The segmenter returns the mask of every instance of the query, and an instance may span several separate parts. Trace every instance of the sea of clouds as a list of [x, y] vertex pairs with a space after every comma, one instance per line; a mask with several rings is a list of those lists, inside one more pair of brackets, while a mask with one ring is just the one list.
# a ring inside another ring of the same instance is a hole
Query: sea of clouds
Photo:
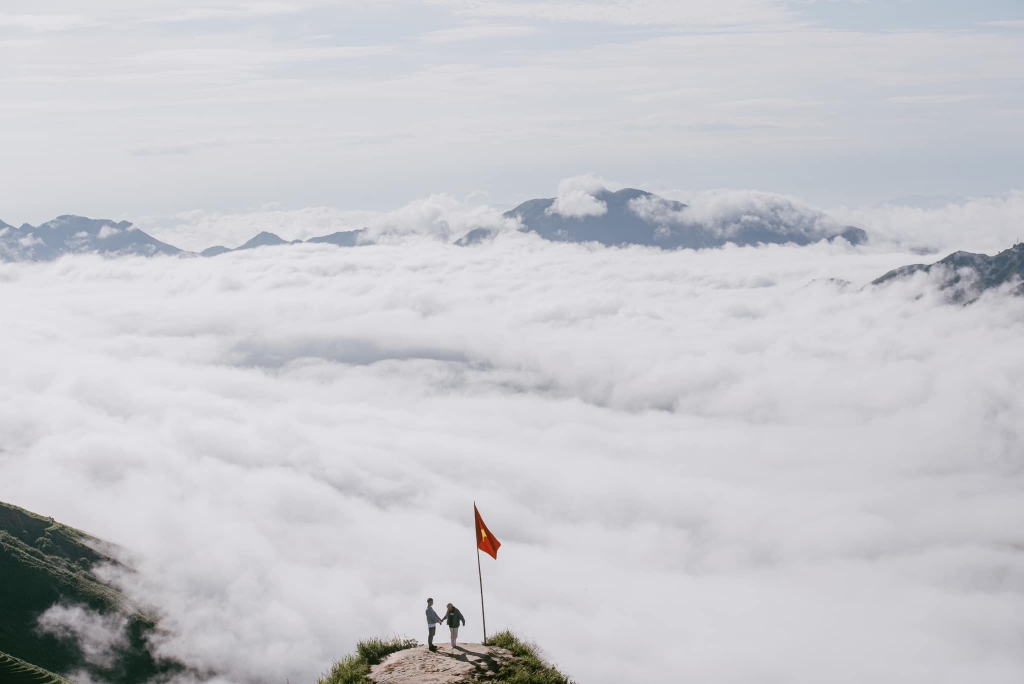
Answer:
[[[492, 211], [443, 196], [356, 223], [391, 227], [387, 243], [348, 249], [319, 244], [257, 249], [208, 259], [71, 257], [47, 264], [0, 264], [0, 498], [76, 526], [122, 546], [138, 573], [117, 581], [163, 615], [159, 651], [236, 682], [310, 682], [363, 637], [400, 633], [424, 640], [424, 599], [456, 603], [467, 616], [466, 640], [482, 637], [471, 509], [474, 499], [502, 547], [497, 561], [483, 557], [489, 631], [509, 627], [543, 646], [548, 656], [582, 684], [644, 681], [1018, 683], [1024, 672], [1024, 300], [994, 291], [968, 307], [950, 306], [926, 276], [880, 288], [861, 287], [893, 267], [921, 260], [910, 248], [954, 242], [997, 245], [1024, 203], [1020, 194], [970, 207], [961, 204], [884, 223], [892, 207], [850, 216], [861, 227], [889, 226], [888, 238], [858, 249], [844, 243], [674, 252], [553, 243], [511, 230], [474, 249], [453, 247], [446, 240]], [[265, 227], [291, 239], [342, 229], [331, 215], [312, 227], [294, 212], [270, 210], [247, 217], [192, 216], [158, 237], [193, 235], [198, 249], [237, 233], [239, 243]], [[66, 608], [49, 616], [50, 629], [74, 633], [93, 619]]]

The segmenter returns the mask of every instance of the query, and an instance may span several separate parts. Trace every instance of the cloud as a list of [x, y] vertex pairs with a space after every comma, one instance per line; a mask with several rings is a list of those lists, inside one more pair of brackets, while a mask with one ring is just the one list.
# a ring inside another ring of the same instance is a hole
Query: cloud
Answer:
[[594, 194], [601, 190], [610, 189], [610, 182], [591, 174], [582, 175], [566, 178], [560, 181], [558, 187], [558, 192], [553, 204], [546, 211], [546, 213], [578, 218], [589, 216], [601, 216], [608, 212], [606, 203], [595, 198]]
[[98, 238], [102, 240], [120, 234], [122, 231], [118, 228], [108, 225], [103, 225], [100, 229], [97, 235]]
[[217, 139], [200, 140], [172, 143], [158, 143], [145, 145], [133, 149], [131, 153], [136, 156], [184, 155], [199, 151], [235, 146], [260, 145], [284, 141], [282, 139], [264, 138], [215, 138]]
[[118, 614], [103, 615], [82, 605], [56, 604], [43, 613], [38, 619], [38, 630], [43, 634], [51, 635], [60, 639], [70, 639], [76, 641], [86, 663], [106, 669], [116, 666], [120, 652], [128, 647], [127, 627], [128, 621], [126, 617]]
[[766, 2], [762, 0], [725, 0], [713, 3], [681, 3], [669, 0], [559, 0], [552, 2], [540, 2], [533, 0], [432, 0], [434, 4], [448, 6], [458, 13], [474, 17], [517, 18], [561, 22], [605, 23], [615, 25], [733, 26], [757, 23], [781, 23], [796, 18], [782, 3]]
[[236, 48], [181, 48], [148, 52], [139, 56], [140, 61], [179, 68], [242, 69], [257, 69], [272, 66], [365, 58], [384, 55], [393, 52], [393, 48], [383, 45], [342, 45], [340, 46], [302, 47], [272, 50]]
[[448, 242], [453, 241], [473, 229], [482, 227], [497, 230], [513, 230], [517, 222], [503, 218], [498, 210], [486, 205], [472, 206], [447, 194], [435, 194], [423, 199], [412, 202], [395, 211], [378, 213], [367, 224], [368, 233], [370, 237], [379, 241], [410, 235], [430, 236]]
[[264, 207], [236, 213], [211, 212], [200, 210], [182, 212], [168, 218], [149, 218], [142, 222], [142, 229], [161, 240], [190, 251], [199, 251], [214, 245], [237, 247], [263, 231], [275, 233], [287, 240], [303, 239], [338, 232], [364, 228], [379, 213], [366, 211], [348, 211], [325, 207], [314, 207], [292, 210], [276, 207]]
[[420, 37], [424, 43], [439, 44], [491, 39], [509, 38], [533, 35], [539, 32], [538, 27], [519, 25], [497, 24], [470, 24], [461, 26], [427, 32]]
[[873, 238], [917, 250], [938, 251], [968, 250], [993, 253], [1008, 248], [1024, 237], [1024, 191], [1012, 191], [1004, 195], [991, 197], [961, 198], [929, 208], [886, 205], [852, 209], [846, 208], [832, 210], [828, 213], [839, 223], [856, 225], [869, 231]]
[[272, 17], [301, 12], [325, 3], [307, 2], [291, 2], [287, 3], [273, 2], [251, 2], [240, 4], [233, 4], [223, 7], [187, 8], [183, 9], [173, 8], [173, 13], [149, 17], [143, 22], [166, 23], [177, 23], [212, 20], [237, 19], [251, 17]]
[[97, 23], [80, 14], [12, 14], [0, 13], [0, 28], [19, 28], [38, 33], [59, 32], [98, 25]]
[[389, 241], [412, 235], [420, 235], [448, 242], [454, 241], [474, 228], [489, 228], [496, 231], [514, 230], [519, 226], [516, 221], [503, 218], [500, 210], [487, 205], [476, 205], [443, 193], [415, 200], [393, 211], [349, 211], [326, 207], [314, 207], [292, 210], [276, 207], [231, 214], [195, 210], [178, 214], [168, 219], [147, 219], [145, 230], [157, 238], [186, 250], [198, 251], [217, 244], [233, 247], [240, 245], [262, 231], [272, 232], [287, 240], [303, 240], [336, 232], [366, 229], [366, 240]]
[[630, 201], [629, 209], [649, 222], [669, 225], [674, 224], [697, 225], [719, 236], [735, 236], [745, 229], [756, 226], [769, 229], [775, 233], [796, 236], [820, 236], [837, 234], [843, 227], [825, 211], [796, 198], [777, 194], [746, 190], [717, 190], [694, 193], [668, 193], [677, 196], [684, 197], [687, 207], [681, 210], [659, 197], [640, 197]]
[[84, 254], [41, 265], [0, 264], [0, 357], [19, 361], [0, 365], [0, 497], [124, 545], [139, 573], [118, 579], [136, 600], [159, 608], [169, 632], [157, 650], [215, 670], [232, 682], [312, 681], [360, 638], [397, 632], [421, 638], [425, 597], [461, 605], [468, 640], [481, 637], [470, 509], [473, 500], [503, 544], [498, 561], [483, 560], [490, 630], [511, 626], [536, 641], [579, 682], [732, 681], [873, 681], [1006, 683], [1020, 681], [1024, 663], [1016, 638], [1024, 626], [1022, 437], [1024, 300], [993, 294], [967, 308], [946, 306], [932, 284], [920, 279], [864, 291], [859, 287], [915, 255], [826, 244], [677, 252], [550, 243], [513, 231], [472, 249], [458, 249], [435, 237], [447, 198], [438, 197], [380, 220], [406, 236], [386, 244], [344, 250], [307, 245], [226, 255], [218, 259], [104, 259]]
[[979, 25], [989, 27], [1020, 29], [1024, 29], [1024, 19], [1020, 19], [1016, 20], [1005, 20], [981, 22]]
[[1012, 191], [999, 196], [967, 198], [959, 196], [913, 196], [866, 207], [822, 208], [795, 197], [752, 190], [721, 190], [701, 191], [663, 190], [657, 193], [664, 198], [684, 202], [689, 206], [681, 212], [659, 198], [639, 198], [630, 203], [630, 209], [648, 221], [667, 224], [695, 224], [724, 235], [733, 233], [749, 221], [775, 226], [779, 230], [808, 234], [835, 233], [847, 226], [860, 227], [869, 233], [871, 244], [866, 248], [886, 253], [909, 250], [919, 254], [963, 250], [993, 253], [1010, 247], [1024, 236], [1020, 227], [1024, 221], [1024, 191]]
[[971, 94], [949, 94], [947, 95], [932, 95], [891, 97], [887, 98], [888, 102], [899, 104], [949, 104], [963, 102], [980, 99], [981, 95]]
[[158, 144], [139, 147], [132, 150], [132, 154], [138, 156], [158, 156], [167, 155], [188, 154], [193, 152], [219, 148], [232, 144], [225, 140], [220, 139], [216, 140], [198, 141], [193, 142], [172, 144]]

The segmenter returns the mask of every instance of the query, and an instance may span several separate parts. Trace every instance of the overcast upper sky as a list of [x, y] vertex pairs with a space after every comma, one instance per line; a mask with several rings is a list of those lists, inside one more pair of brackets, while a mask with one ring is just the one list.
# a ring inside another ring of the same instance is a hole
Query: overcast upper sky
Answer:
[[534, 196], [549, 196], [560, 178], [589, 171], [652, 190], [755, 189], [796, 195], [823, 206], [867, 204], [912, 194], [987, 195], [1024, 187], [1024, 6], [1017, 0], [790, 1], [548, 0], [317, 1], [269, 2], [147, 0], [1, 0], [0, 5], [0, 218], [10, 223], [39, 222], [65, 212], [126, 219], [191, 210], [239, 211], [276, 202], [287, 208], [389, 209], [438, 191], [506, 206]]

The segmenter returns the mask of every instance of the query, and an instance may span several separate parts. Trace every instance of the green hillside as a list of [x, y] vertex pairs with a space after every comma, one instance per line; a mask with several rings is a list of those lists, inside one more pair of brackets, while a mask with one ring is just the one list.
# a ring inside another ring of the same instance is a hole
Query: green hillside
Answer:
[[[133, 684], [180, 667], [173, 663], [157, 663], [146, 648], [145, 636], [154, 626], [152, 620], [132, 609], [126, 598], [113, 588], [106, 585], [93, 573], [98, 564], [118, 564], [103, 552], [104, 543], [78, 530], [14, 506], [0, 502], [0, 576], [4, 581], [4, 591], [0, 592], [0, 651], [50, 672], [66, 673], [83, 670], [95, 678], [114, 684]], [[103, 614], [118, 612], [128, 617], [128, 645], [111, 668], [100, 668], [86, 663], [79, 645], [72, 639], [61, 639], [36, 631], [38, 617], [52, 606], [61, 603], [84, 606]], [[0, 681], [8, 682], [3, 676], [0, 670]]]
[[59, 676], [4, 653], [0, 653], [0, 682], [7, 684], [69, 684], [67, 680]]

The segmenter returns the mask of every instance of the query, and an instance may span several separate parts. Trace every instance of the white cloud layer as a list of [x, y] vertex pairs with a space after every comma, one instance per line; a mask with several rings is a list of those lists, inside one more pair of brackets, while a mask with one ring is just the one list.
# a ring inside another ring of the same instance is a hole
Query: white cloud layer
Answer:
[[836, 221], [865, 228], [876, 239], [909, 247], [940, 251], [966, 250], [992, 253], [1003, 250], [1024, 239], [1024, 191], [1013, 191], [1000, 196], [969, 198], [926, 209], [910, 206], [883, 206], [854, 209], [840, 209], [829, 212]]
[[116, 665], [119, 652], [128, 647], [127, 629], [128, 621], [126, 617], [118, 614], [103, 615], [83, 605], [56, 604], [45, 611], [38, 619], [38, 629], [41, 633], [51, 635], [61, 639], [69, 639], [77, 643], [86, 662], [106, 669]]
[[1024, 434], [1024, 300], [993, 294], [966, 308], [946, 306], [925, 277], [876, 291], [857, 288], [913, 255], [833, 245], [676, 252], [553, 244], [514, 232], [469, 250], [428, 237], [437, 215], [424, 206], [409, 211], [409, 236], [394, 244], [347, 249], [309, 245], [258, 250], [211, 259], [64, 259], [48, 265], [0, 264], [0, 358], [0, 498], [74, 524], [128, 548], [141, 574], [125, 580], [131, 594], [160, 606], [174, 635], [160, 650], [217, 669], [234, 682], [309, 682], [362, 637], [399, 632], [422, 638], [425, 597], [458, 604], [470, 619], [464, 637], [480, 638], [470, 508], [474, 499], [503, 546], [497, 562], [484, 558], [490, 629], [509, 626], [538, 641], [579, 682], [792, 681], [1016, 684], [1024, 674], [1024, 531]]
[[549, 214], [557, 214], [570, 218], [580, 218], [590, 216], [601, 216], [608, 212], [606, 203], [594, 197], [595, 193], [605, 189], [617, 189], [615, 185], [590, 173], [563, 179], [559, 182], [557, 194], [552, 205], [545, 211]]
[[499, 231], [515, 230], [517, 222], [503, 218], [499, 209], [455, 198], [447, 194], [436, 194], [409, 203], [395, 210], [378, 212], [316, 207], [291, 210], [270, 206], [239, 213], [216, 213], [197, 210], [181, 213], [169, 219], [143, 218], [139, 223], [148, 232], [159, 239], [186, 250], [197, 251], [219, 244], [232, 248], [241, 245], [262, 231], [272, 232], [287, 240], [303, 240], [336, 232], [365, 229], [368, 241], [388, 241], [412, 235], [422, 235], [448, 242], [453, 241], [475, 228], [489, 228]]
[[796, 198], [758, 191], [731, 191], [721, 190], [688, 194], [686, 208], [681, 210], [675, 209], [659, 197], [639, 197], [629, 203], [630, 209], [645, 220], [661, 224], [677, 224], [682, 223], [697, 224], [725, 237], [735, 236], [748, 222], [773, 226], [779, 233], [794, 236], [832, 234], [840, 231], [840, 225], [824, 211]]

